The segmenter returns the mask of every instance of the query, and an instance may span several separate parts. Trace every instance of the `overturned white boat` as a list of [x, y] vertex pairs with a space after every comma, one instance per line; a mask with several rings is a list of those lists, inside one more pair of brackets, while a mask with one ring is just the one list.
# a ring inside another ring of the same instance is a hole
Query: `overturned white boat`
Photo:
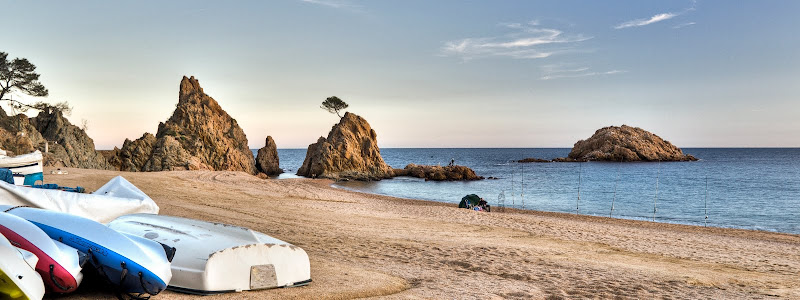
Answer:
[[37, 150], [33, 152], [26, 154], [14, 156], [6, 156], [4, 151], [0, 152], [0, 168], [6, 168], [12, 171], [15, 185], [32, 185], [39, 181], [43, 181], [43, 157], [40, 151]]
[[108, 224], [109, 228], [154, 240], [175, 248], [176, 252], [172, 262], [172, 279], [169, 284], [170, 289], [182, 292], [198, 294], [212, 294], [248, 290], [307, 285], [311, 281], [309, 257], [303, 249], [261, 233], [237, 226], [161, 215], [135, 214], [120, 217]]
[[45, 292], [44, 284], [39, 274], [34, 270], [35, 266], [38, 262], [38, 258], [33, 254], [29, 252], [15, 247], [2, 235], [0, 235], [0, 267], [0, 299], [42, 299]]
[[132, 184], [120, 176], [116, 176], [94, 193], [88, 194], [42, 189], [13, 185], [0, 181], [0, 205], [25, 206], [62, 212], [80, 216], [102, 223], [106, 223], [122, 215], [137, 213], [145, 213], [158, 214], [159, 208], [153, 200]]

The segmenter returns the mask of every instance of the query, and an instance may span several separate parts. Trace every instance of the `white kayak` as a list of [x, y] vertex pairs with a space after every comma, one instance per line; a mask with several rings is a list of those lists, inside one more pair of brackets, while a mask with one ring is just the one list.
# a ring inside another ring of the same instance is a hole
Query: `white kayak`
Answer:
[[0, 155], [0, 168], [6, 168], [12, 171], [14, 179], [14, 184], [19, 185], [32, 185], [39, 181], [43, 181], [43, 157], [40, 151], [37, 150], [33, 152], [26, 154], [14, 156], [10, 156]]
[[106, 223], [122, 215], [137, 213], [147, 213], [158, 214], [159, 208], [156, 203], [143, 192], [122, 177], [118, 176], [111, 180], [98, 190], [91, 194], [78, 193], [18, 186], [0, 181], [0, 205], [27, 206], [63, 212], [88, 218], [101, 223]]
[[15, 247], [2, 235], [0, 235], [0, 267], [0, 299], [32, 299], [37, 300], [42, 298], [45, 292], [45, 288], [41, 278], [34, 268], [38, 260], [34, 254]]
[[0, 212], [0, 234], [4, 235], [14, 246], [30, 252], [37, 256], [38, 262], [35, 266], [36, 271], [40, 274], [48, 290], [57, 293], [66, 293], [74, 291], [83, 279], [81, 260], [81, 255], [76, 249], [54, 240], [38, 227], [32, 223], [22, 218], [9, 213]]
[[33, 208], [19, 207], [12, 207], [0, 205], [0, 209], [25, 219], [36, 225], [52, 238], [89, 255], [87, 260], [101, 275], [105, 277], [122, 292], [129, 293], [139, 293], [155, 295], [164, 290], [172, 277], [169, 259], [166, 253], [167, 248], [156, 242], [135, 236], [126, 235], [113, 230], [97, 222], [82, 217], [54, 211]]
[[112, 229], [144, 237], [174, 247], [176, 251], [172, 264], [173, 277], [168, 288], [178, 291], [197, 294], [212, 294], [237, 291], [305, 285], [311, 282], [309, 257], [304, 250], [288, 243], [249, 229], [231, 225], [160, 215], [135, 214], [121, 217], [107, 224]]

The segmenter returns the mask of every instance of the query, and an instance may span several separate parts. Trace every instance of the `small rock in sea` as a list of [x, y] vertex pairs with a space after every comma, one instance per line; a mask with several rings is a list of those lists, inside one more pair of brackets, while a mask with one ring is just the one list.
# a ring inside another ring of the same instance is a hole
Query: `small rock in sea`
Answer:
[[537, 158], [526, 158], [524, 159], [516, 161], [519, 163], [541, 163], [552, 162], [549, 160], [541, 159]]

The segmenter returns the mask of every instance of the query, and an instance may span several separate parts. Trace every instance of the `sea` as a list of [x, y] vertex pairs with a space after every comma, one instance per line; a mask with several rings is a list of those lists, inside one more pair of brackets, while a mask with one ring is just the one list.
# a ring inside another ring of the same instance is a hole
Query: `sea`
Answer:
[[[384, 160], [393, 168], [402, 168], [410, 163], [430, 165], [446, 165], [453, 159], [456, 164], [470, 167], [480, 176], [496, 178], [465, 182], [437, 182], [407, 177], [369, 182], [348, 181], [333, 184], [338, 188], [369, 193], [450, 203], [458, 203], [466, 194], [476, 194], [487, 200], [494, 210], [504, 207], [670, 223], [759, 230], [800, 234], [800, 148], [684, 148], [683, 152], [701, 159], [693, 162], [640, 162], [626, 163], [604, 162], [562, 163], [516, 163], [521, 159], [533, 157], [547, 159], [567, 156], [570, 148], [388, 148], [380, 150]], [[287, 172], [277, 178], [297, 178], [294, 174], [304, 160], [306, 149], [278, 149], [280, 165]]]

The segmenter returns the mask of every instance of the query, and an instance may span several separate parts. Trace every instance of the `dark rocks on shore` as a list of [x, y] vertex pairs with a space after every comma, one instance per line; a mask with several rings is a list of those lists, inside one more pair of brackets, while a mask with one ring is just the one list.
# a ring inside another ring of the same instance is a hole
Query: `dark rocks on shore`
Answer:
[[553, 162], [550, 160], [548, 160], [536, 158], [526, 158], [524, 159], [516, 161], [519, 163], [542, 163]]
[[8, 155], [17, 155], [24, 154], [39, 150], [43, 153], [43, 161], [46, 166], [69, 167], [99, 169], [112, 169], [105, 159], [96, 149], [93, 141], [84, 130], [70, 123], [60, 110], [52, 109], [43, 110], [35, 117], [29, 118], [23, 114], [12, 116], [7, 116], [4, 111], [0, 108], [0, 148], [9, 151]]
[[338, 180], [360, 180], [364, 181], [386, 179], [394, 176], [393, 169], [384, 162], [377, 144], [377, 135], [365, 119], [347, 111], [339, 123], [333, 126], [327, 137], [320, 137], [316, 143], [309, 145], [305, 159], [302, 165], [297, 171], [297, 175], [315, 178], [326, 178]]
[[658, 136], [640, 128], [623, 125], [619, 127], [615, 126], [605, 127], [598, 130], [589, 139], [577, 141], [567, 158], [559, 158], [552, 161], [565, 162], [594, 161], [612, 161], [621, 162], [644, 161], [694, 161], [698, 158], [683, 153], [681, 149], [664, 140]]
[[279, 159], [276, 144], [271, 136], [267, 136], [264, 147], [260, 148], [257, 153], [256, 160], [256, 168], [258, 171], [267, 175], [277, 175], [283, 173], [283, 171], [279, 166]]
[[113, 150], [109, 156], [109, 162], [120, 170], [129, 171], [195, 170], [199, 169], [241, 171], [251, 174], [256, 174], [255, 160], [248, 146], [247, 138], [235, 119], [222, 109], [218, 102], [206, 94], [194, 77], [188, 78], [184, 76], [180, 84], [179, 93], [179, 100], [173, 115], [165, 122], [159, 124], [156, 136], [146, 133], [139, 139], [132, 141], [126, 139], [122, 148]]
[[465, 166], [456, 165], [446, 166], [434, 166], [424, 165], [408, 164], [403, 170], [399, 176], [408, 176], [422, 178], [426, 180], [439, 181], [468, 181], [485, 179], [481, 176], [478, 176], [473, 170]]

